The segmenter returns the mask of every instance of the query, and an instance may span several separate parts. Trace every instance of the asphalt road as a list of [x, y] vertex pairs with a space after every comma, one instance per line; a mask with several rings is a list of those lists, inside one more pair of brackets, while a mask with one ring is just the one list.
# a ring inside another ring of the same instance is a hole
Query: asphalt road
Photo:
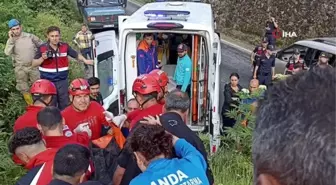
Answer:
[[[239, 82], [242, 86], [247, 88], [252, 74], [250, 65], [249, 60], [249, 54], [229, 45], [222, 42], [221, 46], [222, 52], [221, 74], [220, 84], [221, 82], [222, 91], [220, 94], [220, 100], [221, 100], [220, 104], [222, 104], [224, 100], [223, 90], [225, 83], [228, 83], [230, 74], [234, 72], [238, 73], [240, 77], [240, 81]], [[132, 2], [128, 1], [126, 11], [127, 14], [130, 15], [134, 12], [140, 7], [136, 4]]]

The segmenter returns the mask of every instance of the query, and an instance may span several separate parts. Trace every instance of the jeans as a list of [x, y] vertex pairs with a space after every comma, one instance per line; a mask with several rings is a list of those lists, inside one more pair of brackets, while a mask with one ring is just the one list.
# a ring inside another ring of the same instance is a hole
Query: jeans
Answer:
[[[85, 48], [80, 50], [80, 51], [84, 58], [88, 59], [92, 59], [92, 54], [91, 50], [92, 50], [90, 46], [89, 48]], [[88, 69], [88, 65], [86, 64], [84, 64], [86, 71]]]

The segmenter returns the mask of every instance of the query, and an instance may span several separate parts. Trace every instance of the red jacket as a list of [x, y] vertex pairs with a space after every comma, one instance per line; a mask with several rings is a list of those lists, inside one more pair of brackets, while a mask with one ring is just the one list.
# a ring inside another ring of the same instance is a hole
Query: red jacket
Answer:
[[26, 107], [26, 112], [17, 119], [14, 124], [14, 132], [16, 132], [18, 130], [22, 129], [26, 127], [37, 127], [37, 114], [40, 110], [44, 108], [44, 107], [32, 105]]
[[89, 145], [90, 140], [88, 134], [85, 132], [81, 133], [73, 133], [73, 135], [69, 137], [63, 136], [44, 136], [44, 139], [46, 143], [46, 147], [49, 148], [60, 148], [68, 144], [80, 144], [84, 146], [88, 147]]
[[138, 112], [136, 116], [131, 120], [130, 126], [130, 130], [135, 126], [137, 122], [141, 120], [145, 117], [150, 115], [153, 116], [159, 115], [163, 113], [163, 105], [161, 104], [156, 104], [154, 105], [149, 107]]
[[89, 123], [89, 128], [91, 129], [92, 133], [91, 140], [94, 140], [100, 138], [101, 134], [102, 126], [104, 125], [109, 126], [109, 125], [105, 119], [105, 115], [102, 113], [105, 111], [103, 107], [98, 103], [94, 101], [91, 101], [90, 104], [86, 110], [82, 112], [79, 112], [74, 109], [72, 105], [69, 106], [61, 112], [64, 118], [66, 123], [72, 131], [80, 124], [85, 123]]
[[37, 173], [35, 177], [37, 180], [37, 184], [35, 185], [45, 185], [49, 183], [52, 179], [52, 169], [54, 157], [57, 151], [57, 149], [48, 149], [38, 154], [28, 162], [25, 167], [26, 169], [31, 170], [31, 169], [40, 165], [42, 165], [41, 170], [40, 168], [41, 173]]

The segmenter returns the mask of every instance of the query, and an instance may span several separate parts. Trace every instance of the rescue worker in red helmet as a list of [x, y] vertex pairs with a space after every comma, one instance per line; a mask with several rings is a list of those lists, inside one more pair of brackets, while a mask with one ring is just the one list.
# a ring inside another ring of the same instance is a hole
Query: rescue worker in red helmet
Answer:
[[163, 105], [158, 103], [158, 99], [157, 99], [160, 92], [162, 91], [160, 86], [157, 80], [151, 75], [147, 74], [148, 75], [142, 75], [137, 78], [136, 79], [133, 84], [132, 88], [133, 94], [136, 100], [139, 104], [141, 108], [141, 109], [137, 114], [130, 122], [130, 131], [136, 124], [136, 123], [145, 117], [149, 115], [155, 116], [158, 115], [162, 114], [163, 110]]
[[50, 105], [52, 101], [53, 97], [53, 96], [57, 94], [56, 88], [53, 83], [49, 81], [44, 79], [41, 79], [34, 82], [30, 90], [31, 95], [32, 93], [33, 99], [33, 105], [27, 106], [26, 111], [24, 114], [17, 119], [14, 125], [14, 132], [15, 132], [20, 129], [22, 129], [26, 127], [36, 127], [37, 129], [37, 113], [42, 109]]
[[103, 107], [98, 103], [94, 101], [90, 101], [90, 91], [88, 82], [85, 79], [79, 78], [72, 81], [69, 88], [69, 96], [71, 104], [67, 108], [62, 111], [63, 116], [67, 125], [68, 125], [71, 130], [75, 130], [76, 128], [80, 130], [85, 129], [88, 127], [92, 132], [91, 140], [94, 140], [100, 138], [103, 125], [108, 126], [115, 126], [112, 121], [113, 117], [109, 112], [105, 111]]
[[162, 70], [158, 69], [156, 69], [152, 71], [148, 74], [155, 78], [158, 82], [161, 89], [161, 91], [158, 95], [158, 100], [160, 104], [164, 104], [165, 103], [164, 100], [165, 95], [168, 93], [168, 85], [169, 79], [167, 73]]

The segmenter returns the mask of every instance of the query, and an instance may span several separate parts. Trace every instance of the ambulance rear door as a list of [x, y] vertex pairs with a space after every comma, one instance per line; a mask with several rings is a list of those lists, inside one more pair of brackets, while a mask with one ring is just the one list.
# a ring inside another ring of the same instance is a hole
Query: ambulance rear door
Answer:
[[220, 73], [221, 57], [221, 42], [219, 37], [217, 33], [214, 33], [213, 50], [213, 57], [212, 64], [210, 61], [209, 70], [209, 91], [210, 101], [209, 114], [210, 125], [209, 123], [210, 137], [210, 145], [211, 149], [210, 150], [211, 154], [214, 154], [218, 149], [220, 145], [220, 129], [221, 125], [220, 122], [220, 118], [221, 108], [219, 107], [220, 89], [220, 75], [225, 75]]
[[95, 34], [95, 41], [93, 45], [94, 61], [94, 76], [100, 79], [100, 91], [103, 97], [104, 105], [103, 104], [104, 109], [112, 111], [115, 115], [119, 115], [118, 106], [118, 88], [117, 73], [119, 62], [119, 58], [117, 54], [118, 52], [118, 48], [116, 40], [116, 34], [114, 30], [102, 32]]

